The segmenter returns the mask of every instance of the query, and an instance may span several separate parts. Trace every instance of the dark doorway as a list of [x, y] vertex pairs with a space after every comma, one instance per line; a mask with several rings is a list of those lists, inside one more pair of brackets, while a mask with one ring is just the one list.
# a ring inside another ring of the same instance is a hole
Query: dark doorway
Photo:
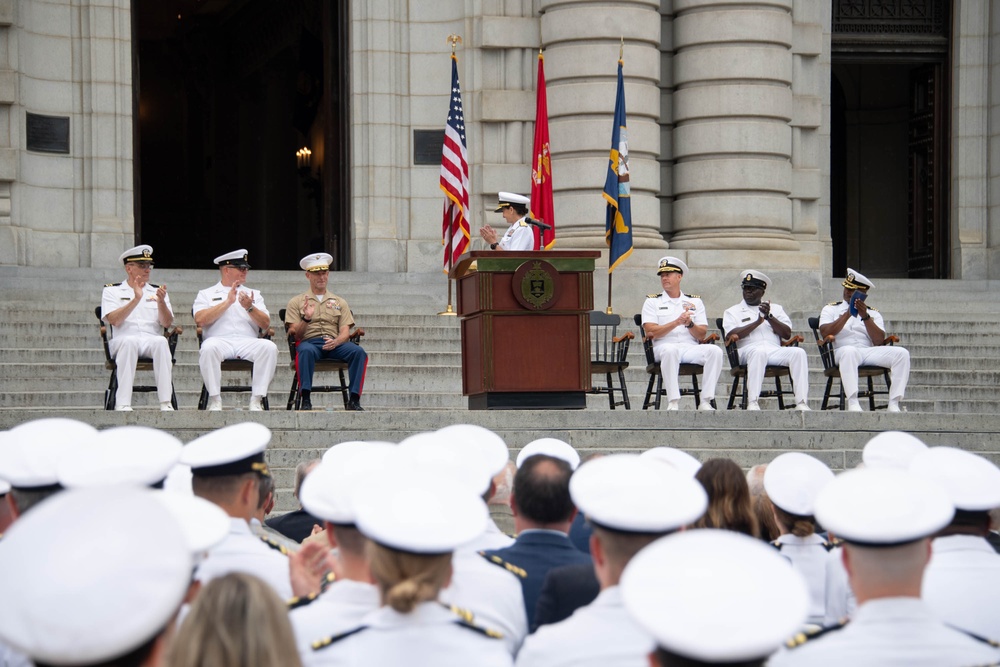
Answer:
[[946, 0], [913, 0], [904, 12], [894, 0], [873, 0], [864, 6], [844, 0], [834, 0], [831, 94], [831, 230], [834, 276], [843, 276], [848, 265], [872, 277], [908, 278], [946, 278], [950, 276], [948, 196], [949, 184], [948, 116], [950, 87], [948, 79], [951, 3]]
[[347, 137], [347, 25], [345, 3], [310, 0], [277, 3], [270, 0], [133, 0], [136, 198], [135, 211], [137, 239], [155, 246], [159, 263], [176, 268], [210, 268], [213, 256], [245, 246], [255, 269], [296, 269], [300, 257], [312, 251], [331, 252], [337, 269], [350, 269], [349, 200]]

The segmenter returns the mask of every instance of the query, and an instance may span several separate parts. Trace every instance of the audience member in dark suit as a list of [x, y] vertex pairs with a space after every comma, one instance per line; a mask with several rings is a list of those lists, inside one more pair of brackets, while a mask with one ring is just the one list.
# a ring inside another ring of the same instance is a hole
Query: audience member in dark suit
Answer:
[[[323, 522], [312, 515], [302, 508], [300, 503], [300, 509], [279, 516], [268, 518], [265, 522], [266, 526], [299, 543], [312, 534], [314, 526], [322, 526]], [[319, 463], [319, 458], [297, 464], [294, 490], [294, 497], [298, 500], [302, 482], [305, 478]]]
[[518, 535], [513, 545], [505, 548], [484, 552], [487, 557], [496, 557], [523, 570], [526, 575], [520, 579], [524, 595], [526, 612], [530, 630], [535, 628], [534, 616], [539, 594], [546, 575], [552, 568], [573, 563], [584, 563], [592, 567], [591, 558], [574, 547], [567, 534], [577, 511], [569, 495], [569, 481], [573, 471], [566, 461], [546, 455], [534, 455], [525, 460], [516, 473], [511, 500], [511, 505]]
[[558, 567], [550, 570], [544, 581], [536, 607], [535, 616], [536, 627], [559, 622], [570, 617], [576, 609], [583, 607], [593, 602], [600, 592], [600, 585], [592, 565], [585, 562]]

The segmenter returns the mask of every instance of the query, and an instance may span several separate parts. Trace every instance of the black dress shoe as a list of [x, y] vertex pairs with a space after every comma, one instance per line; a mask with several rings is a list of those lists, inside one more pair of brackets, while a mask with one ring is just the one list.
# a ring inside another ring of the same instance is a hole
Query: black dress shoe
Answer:
[[350, 400], [347, 405], [346, 410], [351, 411], [364, 411], [364, 409], [357, 400]]
[[312, 410], [313, 408], [310, 397], [302, 397], [301, 400], [299, 410], [303, 411]]

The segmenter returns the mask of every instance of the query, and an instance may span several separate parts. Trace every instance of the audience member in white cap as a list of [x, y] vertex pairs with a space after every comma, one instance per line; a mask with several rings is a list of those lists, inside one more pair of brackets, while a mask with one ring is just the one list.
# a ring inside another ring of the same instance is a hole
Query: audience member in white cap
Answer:
[[932, 556], [923, 578], [922, 598], [935, 614], [948, 625], [994, 640], [1000, 640], [1000, 558], [986, 539], [991, 525], [990, 510], [1000, 507], [1000, 468], [980, 455], [950, 447], [936, 447], [914, 457], [909, 472], [941, 484], [957, 509], [951, 523], [940, 531], [932, 541]]
[[209, 396], [207, 410], [222, 410], [221, 389], [221, 363], [227, 359], [241, 359], [253, 362], [251, 399], [249, 409], [253, 411], [261, 411], [276, 369], [277, 347], [273, 341], [260, 337], [270, 329], [270, 316], [260, 291], [247, 288], [245, 284], [249, 267], [247, 250], [241, 249], [216, 257], [213, 261], [219, 267], [220, 279], [214, 286], [199, 291], [192, 308], [195, 324], [203, 330], [199, 356], [199, 363], [204, 384]]
[[500, 212], [509, 227], [501, 237], [490, 225], [483, 225], [480, 229], [480, 235], [492, 250], [522, 251], [537, 250], [534, 234], [531, 228], [525, 220], [529, 212], [530, 198], [515, 193], [505, 192], [499, 192], [496, 212]]
[[180, 626], [170, 646], [166, 662], [167, 667], [215, 667], [230, 666], [279, 667], [300, 667], [302, 663], [296, 650], [295, 641], [285, 604], [265, 582], [255, 576], [244, 573], [230, 573], [210, 582], [203, 587]]
[[[843, 284], [843, 300], [823, 307], [819, 320], [819, 332], [822, 337], [835, 336], [835, 358], [840, 370], [841, 380], [849, 411], [860, 412], [862, 408], [858, 398], [858, 367], [864, 365], [889, 367], [891, 371], [891, 382], [888, 407], [888, 412], [901, 412], [900, 402], [904, 394], [910, 371], [910, 356], [907, 350], [899, 346], [883, 345], [886, 335], [884, 322], [880, 313], [866, 304], [864, 298], [851, 299], [854, 294], [865, 296], [874, 285], [872, 281], [849, 267]], [[852, 303], [856, 313], [852, 315]]]
[[171, 378], [172, 360], [168, 342], [162, 331], [171, 326], [174, 318], [166, 286], [149, 283], [150, 273], [153, 266], [152, 248], [148, 245], [140, 245], [125, 251], [120, 257], [127, 275], [126, 281], [105, 286], [102, 294], [101, 317], [108, 325], [109, 351], [116, 364], [117, 388], [115, 410], [130, 411], [135, 368], [139, 357], [150, 357], [153, 361], [155, 382], [161, 411], [172, 410], [173, 387]]
[[57, 473], [60, 484], [66, 488], [75, 488], [116, 484], [130, 484], [163, 489], [165, 479], [179, 460], [183, 445], [176, 437], [162, 430], [144, 426], [126, 425], [97, 432], [78, 446], [71, 448], [60, 457]]
[[782, 346], [782, 342], [792, 338], [792, 322], [781, 306], [762, 299], [771, 282], [766, 275], [754, 268], [742, 272], [740, 278], [743, 300], [725, 311], [723, 319], [723, 328], [727, 340], [735, 336], [740, 362], [747, 365], [746, 387], [747, 393], [747, 410], [760, 410], [758, 400], [768, 365], [788, 367], [794, 390], [795, 410], [808, 410], [808, 362], [805, 349], [793, 346]]
[[530, 456], [542, 454], [566, 461], [572, 470], [576, 470], [581, 460], [579, 453], [570, 445], [564, 441], [556, 438], [545, 437], [531, 441], [520, 450], [516, 458], [516, 464], [519, 469]]
[[299, 263], [311, 285], [307, 291], [292, 298], [287, 304], [285, 322], [288, 332], [297, 340], [297, 361], [301, 395], [300, 410], [312, 410], [311, 393], [315, 362], [320, 359], [332, 359], [346, 362], [348, 366], [350, 393], [347, 411], [363, 411], [360, 402], [368, 359], [367, 354], [360, 346], [349, 340], [351, 328], [355, 323], [351, 309], [345, 300], [329, 291], [327, 287], [332, 256], [326, 253], [313, 253], [303, 258]]
[[920, 597], [923, 574], [931, 553], [930, 537], [949, 524], [955, 510], [944, 491], [933, 482], [907, 472], [888, 469], [864, 469], [845, 472], [826, 485], [815, 502], [816, 519], [844, 541], [843, 560], [859, 605], [849, 623], [823, 630], [811, 637], [798, 636], [789, 649], [772, 657], [770, 667], [849, 665], [860, 667], [969, 665], [994, 664], [1000, 657], [1000, 650], [938, 620]]
[[484, 552], [494, 562], [520, 574], [526, 614], [530, 629], [534, 629], [536, 608], [540, 592], [547, 573], [555, 567], [577, 563], [592, 563], [590, 556], [581, 552], [572, 544], [567, 535], [577, 513], [569, 491], [570, 478], [573, 473], [571, 464], [564, 459], [544, 454], [535, 454], [523, 459], [515, 477], [511, 501], [517, 535], [514, 544], [508, 547]]
[[808, 595], [800, 575], [772, 548], [750, 537], [728, 531], [702, 529], [682, 532], [662, 538], [639, 552], [626, 567], [621, 580], [622, 597], [626, 609], [641, 627], [653, 637], [657, 647], [647, 663], [653, 667], [720, 665], [759, 667], [784, 641], [801, 627], [806, 618]]
[[692, 523], [702, 516], [707, 506], [707, 495], [697, 482], [664, 464], [648, 462], [637, 455], [623, 454], [602, 457], [585, 463], [573, 476], [570, 483], [572, 499], [593, 526], [590, 549], [601, 592], [592, 603], [577, 610], [565, 621], [541, 627], [526, 640], [517, 660], [518, 667], [643, 665], [654, 645], [651, 637], [628, 616], [622, 602], [619, 582], [622, 572], [632, 558], [643, 548], [660, 537]]
[[668, 464], [684, 474], [693, 478], [700, 469], [702, 464], [699, 460], [690, 454], [682, 450], [671, 447], [660, 446], [648, 449], [641, 453], [641, 456], [655, 458]]
[[174, 620], [190, 586], [193, 559], [176, 517], [146, 489], [120, 486], [67, 490], [39, 505], [7, 532], [0, 549], [0, 600], [0, 639], [28, 656], [37, 665], [159, 665], [171, 634]]
[[222, 428], [202, 436], [187, 444], [182, 451], [181, 463], [191, 466], [193, 494], [219, 505], [230, 517], [230, 530], [226, 540], [211, 551], [208, 558], [199, 566], [196, 576], [202, 583], [232, 571], [241, 571], [256, 575], [272, 586], [283, 600], [294, 597], [288, 557], [277, 548], [259, 538], [251, 531], [249, 523], [259, 499], [260, 478], [270, 474], [263, 455], [270, 438], [270, 430], [258, 423], [241, 423]]
[[703, 365], [699, 410], [714, 410], [715, 391], [722, 368], [723, 357], [722, 348], [713, 344], [700, 344], [707, 334], [708, 324], [705, 307], [700, 297], [682, 292], [681, 282], [688, 269], [686, 264], [678, 258], [667, 256], [660, 259], [657, 270], [661, 280], [662, 293], [648, 294], [643, 306], [641, 318], [646, 338], [652, 339], [654, 358], [660, 365], [662, 378], [668, 401], [667, 410], [678, 410], [681, 395], [678, 375], [680, 364], [687, 363]]
[[862, 452], [862, 460], [865, 467], [874, 468], [893, 468], [907, 471], [914, 457], [928, 450], [928, 446], [918, 438], [908, 433], [897, 431], [886, 431], [876, 435], [867, 442]]
[[366, 616], [357, 627], [319, 640], [313, 645], [316, 654], [310, 664], [355, 666], [390, 665], [417, 663], [442, 667], [476, 665], [487, 667], [512, 665], [511, 656], [498, 633], [478, 625], [467, 616], [441, 605], [437, 599], [452, 575], [452, 551], [484, 530], [488, 514], [485, 504], [469, 487], [446, 475], [415, 474], [401, 466], [391, 466], [388, 470], [369, 478], [352, 496], [358, 527], [369, 539], [370, 569], [381, 596], [382, 607]]
[[782, 534], [772, 543], [792, 564], [803, 576], [808, 585], [810, 594], [809, 622], [822, 626], [826, 615], [826, 590], [827, 562], [833, 545], [816, 532], [815, 507], [816, 498], [825, 486], [834, 479], [834, 475], [828, 466], [812, 456], [797, 452], [790, 452], [778, 456], [768, 466], [764, 475], [764, 487], [774, 507], [775, 518]]
[[97, 434], [97, 430], [88, 424], [68, 418], [44, 418], [23, 423], [6, 432], [0, 433], [0, 478], [10, 484], [11, 489], [8, 495], [9, 510], [15, 520], [40, 502], [62, 490], [63, 486], [59, 482], [59, 466], [64, 457]]

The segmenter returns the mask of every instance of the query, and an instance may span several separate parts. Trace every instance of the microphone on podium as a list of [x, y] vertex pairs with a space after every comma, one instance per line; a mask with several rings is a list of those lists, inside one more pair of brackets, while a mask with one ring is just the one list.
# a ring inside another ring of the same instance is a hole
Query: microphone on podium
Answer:
[[538, 227], [541, 231], [545, 231], [553, 229], [552, 226], [547, 224], [540, 220], [536, 220], [526, 215], [524, 220], [526, 224], [532, 225]]

